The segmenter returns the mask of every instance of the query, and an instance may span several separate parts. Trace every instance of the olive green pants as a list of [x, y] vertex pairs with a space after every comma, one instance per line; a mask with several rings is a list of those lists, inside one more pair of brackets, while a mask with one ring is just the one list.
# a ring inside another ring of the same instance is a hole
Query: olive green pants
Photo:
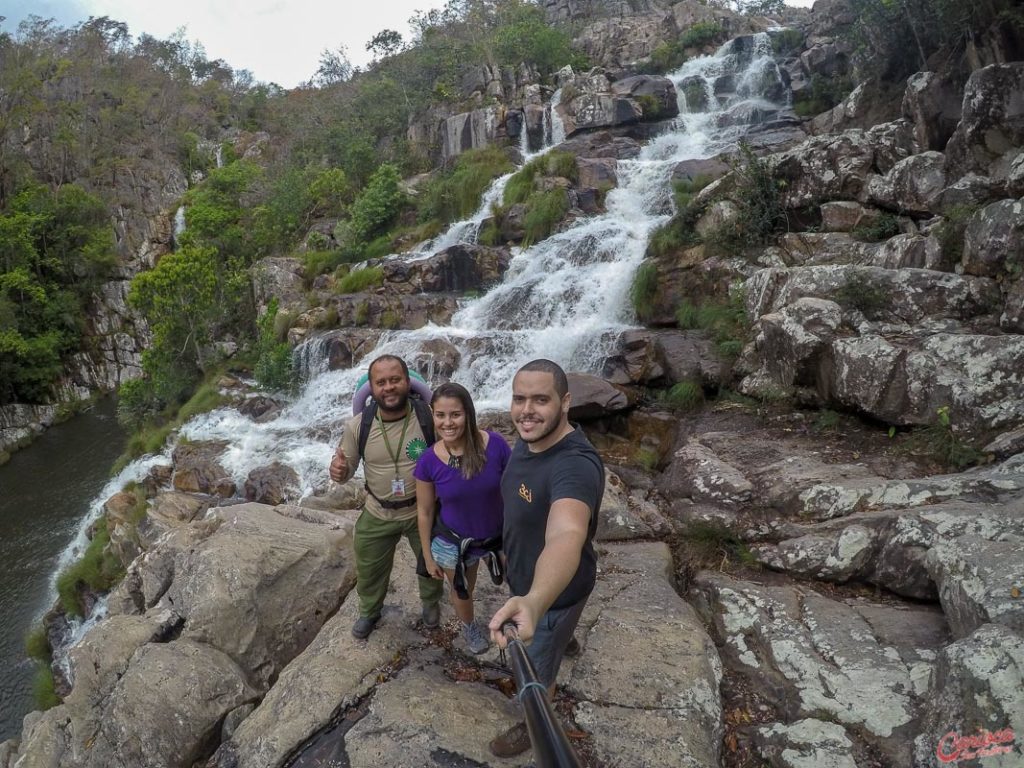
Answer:
[[[396, 549], [402, 536], [406, 538], [415, 557], [422, 552], [416, 517], [398, 521], [385, 521], [375, 517], [364, 509], [356, 523], [354, 545], [356, 559], [357, 589], [361, 617], [371, 617], [380, 615], [388, 587]], [[443, 595], [443, 581], [430, 578], [417, 577], [419, 581], [419, 595], [424, 606], [438, 603]]]

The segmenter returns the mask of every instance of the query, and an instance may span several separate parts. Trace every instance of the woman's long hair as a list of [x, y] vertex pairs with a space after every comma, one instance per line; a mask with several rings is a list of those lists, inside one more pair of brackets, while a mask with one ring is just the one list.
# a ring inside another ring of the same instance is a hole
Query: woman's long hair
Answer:
[[449, 382], [441, 385], [435, 389], [431, 401], [431, 407], [441, 398], [451, 398], [459, 401], [465, 414], [464, 447], [461, 459], [461, 471], [464, 478], [469, 479], [481, 471], [486, 461], [485, 450], [478, 426], [474, 403], [470, 394], [462, 385], [453, 382]]

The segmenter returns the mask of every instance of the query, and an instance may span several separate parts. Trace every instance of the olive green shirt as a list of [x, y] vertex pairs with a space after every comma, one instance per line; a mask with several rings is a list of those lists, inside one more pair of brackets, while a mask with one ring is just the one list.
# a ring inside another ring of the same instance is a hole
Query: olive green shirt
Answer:
[[[406, 520], [417, 516], [417, 509], [415, 503], [399, 509], [389, 509], [382, 506], [377, 500], [398, 501], [415, 499], [415, 481], [413, 470], [419, 458], [428, 447], [414, 411], [411, 408], [405, 420], [385, 422], [375, 419], [369, 433], [363, 459], [364, 477], [372, 496], [368, 494], [364, 508], [375, 517], [386, 521]], [[354, 475], [359, 463], [358, 440], [362, 416], [358, 414], [346, 422], [341, 444], [348, 466], [346, 481]], [[395, 455], [397, 451], [397, 477], [404, 481], [404, 494], [393, 494], [392, 483], [396, 476]], [[387, 443], [381, 430], [382, 425], [387, 435]], [[400, 441], [404, 426], [405, 432], [404, 440]]]

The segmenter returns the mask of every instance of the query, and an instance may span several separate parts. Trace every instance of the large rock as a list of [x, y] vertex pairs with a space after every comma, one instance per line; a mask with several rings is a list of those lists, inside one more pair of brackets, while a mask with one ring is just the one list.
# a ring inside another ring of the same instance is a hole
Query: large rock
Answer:
[[623, 391], [601, 378], [593, 375], [577, 373], [568, 373], [569, 390], [571, 398], [570, 407], [570, 418], [574, 420], [583, 420], [594, 419], [627, 409], [631, 404]]
[[691, 439], [674, 453], [672, 461], [661, 478], [660, 487], [663, 493], [671, 499], [686, 495], [696, 501], [706, 501], [728, 506], [749, 502], [753, 495], [753, 485], [740, 469], [717, 455], [713, 449], [704, 443], [710, 435], [702, 435], [700, 439]]
[[632, 124], [640, 121], [643, 117], [643, 109], [637, 101], [626, 95], [613, 94], [611, 81], [605, 74], [595, 73], [584, 76], [578, 76], [572, 84], [571, 98], [563, 100], [558, 106], [558, 111], [562, 118], [565, 128], [566, 136], [571, 137], [578, 132]]
[[642, 109], [642, 117], [649, 120], [673, 118], [679, 114], [679, 109], [675, 87], [670, 79], [664, 77], [645, 75], [637, 75], [615, 81], [611, 86], [612, 93], [619, 96], [628, 96], [639, 102]]
[[858, 768], [853, 755], [853, 745], [842, 726], [812, 718], [806, 718], [790, 724], [777, 723], [757, 728], [753, 739], [758, 752], [774, 768]]
[[866, 191], [867, 200], [876, 205], [896, 212], [923, 215], [938, 213], [941, 207], [942, 197], [946, 187], [945, 157], [941, 152], [930, 151], [908, 157], [896, 163], [885, 176], [871, 176], [868, 180]]
[[902, 106], [903, 115], [913, 123], [915, 139], [923, 151], [943, 151], [960, 122], [962, 112], [962, 94], [960, 89], [943, 77], [933, 72], [918, 72], [908, 78]]
[[1024, 709], [1021, 705], [1021, 692], [1024, 688], [1024, 643], [1021, 635], [1002, 626], [986, 624], [969, 636], [943, 649], [936, 665], [934, 690], [928, 699], [920, 733], [914, 741], [914, 765], [929, 766], [952, 764], [977, 751], [962, 743], [963, 737], [984, 736], [984, 731], [997, 736], [990, 755], [977, 760], [987, 768], [1014, 768], [1020, 765], [1023, 751], [1020, 734], [1024, 733]]
[[1024, 581], [1024, 537], [1009, 536], [1000, 541], [992, 541], [976, 536], [967, 535], [937, 544], [928, 553], [926, 563], [930, 573], [938, 586], [940, 599], [954, 636], [958, 638], [966, 637], [985, 623], [1000, 624], [1024, 636], [1024, 599], [1019, 598]]
[[1001, 277], [1005, 275], [1020, 275], [1024, 269], [1024, 199], [997, 201], [981, 209], [970, 218], [965, 232], [962, 263], [964, 273], [989, 277]]
[[926, 696], [935, 653], [947, 639], [945, 623], [938, 610], [907, 609], [850, 601], [832, 600], [805, 586], [762, 586], [705, 571], [695, 579], [699, 611], [710, 624], [728, 663], [745, 676], [789, 723], [808, 717], [826, 718], [854, 729], [885, 755], [888, 765], [909, 765], [910, 751], [909, 741], [917, 733], [917, 711]]
[[244, 495], [247, 500], [274, 506], [290, 501], [296, 501], [300, 494], [298, 483], [298, 476], [294, 469], [280, 462], [273, 462], [270, 466], [255, 468], [249, 474], [244, 485]]
[[[672, 558], [664, 543], [644, 544], [604, 545], [601, 576], [584, 612], [577, 634], [584, 649], [570, 670], [566, 684], [577, 700], [575, 717], [580, 726], [591, 732], [596, 758], [626, 768], [650, 768], [718, 765], [722, 730], [722, 711], [718, 693], [722, 672], [717, 650], [692, 608], [678, 596], [671, 582]], [[641, 665], [634, 664], [636, 658], [647, 660]]]
[[1024, 422], [1024, 338], [1015, 335], [993, 336], [937, 333], [909, 347], [897, 346], [878, 335], [836, 340], [831, 347], [831, 358], [820, 385], [824, 397], [892, 424], [936, 424], [939, 408], [947, 408], [956, 430], [995, 430]]
[[306, 308], [306, 291], [304, 281], [304, 270], [302, 261], [297, 258], [269, 257], [257, 261], [252, 267], [252, 284], [257, 313], [260, 317], [265, 313], [272, 299], [277, 299], [279, 303], [279, 311], [300, 312]]
[[498, 136], [498, 127], [504, 123], [500, 119], [499, 108], [491, 106], [452, 116], [444, 120], [440, 128], [441, 163], [447, 163], [466, 150], [484, 148], [493, 144]]
[[104, 698], [88, 709], [68, 703], [47, 712], [24, 733], [18, 764], [27, 768], [189, 768], [208, 757], [219, 741], [221, 720], [232, 710], [257, 698], [257, 692], [247, 684], [245, 672], [226, 654], [213, 647], [182, 638], [168, 643], [147, 643], [131, 656], [131, 661]]
[[222, 441], [208, 441], [180, 444], [175, 448], [172, 457], [174, 466], [173, 485], [176, 490], [188, 493], [199, 493], [224, 496], [232, 496], [235, 491], [235, 485], [228, 472], [219, 462], [219, 458], [227, 448], [227, 443]]
[[952, 179], [973, 172], [988, 176], [993, 165], [1006, 155], [1015, 155], [1024, 144], [1024, 103], [1018, 96], [1024, 89], [1024, 61], [1006, 64], [994, 64], [972, 72], [964, 89], [962, 119], [945, 149]]
[[422, 293], [485, 291], [501, 280], [512, 257], [507, 249], [465, 244], [457, 244], [426, 258], [413, 261], [385, 261], [381, 265], [387, 290], [403, 293]]

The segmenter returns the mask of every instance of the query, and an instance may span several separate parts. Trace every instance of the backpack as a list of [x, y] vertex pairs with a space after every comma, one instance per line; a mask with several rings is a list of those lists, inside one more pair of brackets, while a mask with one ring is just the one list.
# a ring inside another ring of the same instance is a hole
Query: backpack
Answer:
[[[436, 439], [434, 429], [432, 412], [428, 404], [418, 397], [410, 395], [409, 400], [428, 446], [434, 443]], [[358, 438], [358, 454], [361, 460], [365, 458], [364, 453], [372, 426], [377, 414], [378, 406], [376, 402], [372, 400], [363, 410]]]

